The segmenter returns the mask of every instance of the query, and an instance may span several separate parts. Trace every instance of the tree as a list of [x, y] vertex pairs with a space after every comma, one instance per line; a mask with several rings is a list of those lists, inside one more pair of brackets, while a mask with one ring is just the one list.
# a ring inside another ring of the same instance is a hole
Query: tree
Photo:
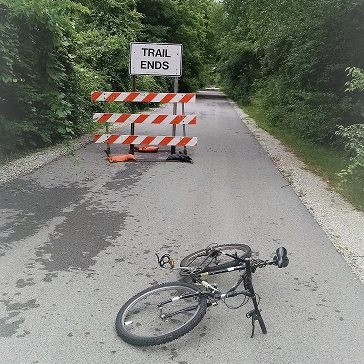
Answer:
[[251, 0], [224, 0], [222, 6], [223, 14], [217, 21], [216, 28], [220, 33], [219, 54], [220, 58], [219, 65], [223, 87], [234, 97], [246, 102], [253, 99], [260, 104], [269, 122], [287, 132], [320, 143], [335, 145], [339, 142], [335, 133], [338, 124], [347, 126], [361, 119], [361, 105], [364, 100], [362, 95], [345, 94], [344, 84], [346, 67], [351, 64], [364, 68], [364, 1], [334, 0], [303, 0], [298, 2], [293, 0], [273, 0], [269, 1]]

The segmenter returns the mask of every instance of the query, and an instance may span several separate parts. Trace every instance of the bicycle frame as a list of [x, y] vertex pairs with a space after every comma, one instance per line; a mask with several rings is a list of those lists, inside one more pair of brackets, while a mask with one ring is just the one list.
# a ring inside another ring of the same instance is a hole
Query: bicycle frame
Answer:
[[[254, 336], [255, 326], [255, 321], [259, 322], [263, 334], [267, 333], [265, 325], [259, 309], [257, 300], [252, 282], [252, 274], [256, 267], [252, 268], [250, 258], [240, 259], [240, 258], [224, 253], [239, 261], [243, 261], [244, 264], [211, 272], [193, 273], [190, 276], [194, 282], [202, 285], [207, 290], [190, 294], [174, 297], [167, 301], [161, 302], [158, 306], [161, 313], [160, 317], [163, 319], [167, 319], [181, 312], [196, 309], [193, 307], [181, 310], [168, 315], [163, 315], [162, 312], [163, 306], [169, 303], [175, 302], [177, 300], [198, 297], [202, 295], [212, 300], [220, 300], [241, 295], [251, 298], [253, 303], [254, 309], [245, 314], [247, 318], [252, 318], [252, 337]], [[216, 288], [202, 278], [209, 276], [226, 273], [234, 271], [241, 271], [245, 270], [237, 282], [226, 293], [222, 293]], [[243, 281], [245, 290], [237, 291], [236, 290]], [[210, 302], [210, 305], [218, 304], [215, 302]], [[272, 264], [270, 261], [265, 264]]]

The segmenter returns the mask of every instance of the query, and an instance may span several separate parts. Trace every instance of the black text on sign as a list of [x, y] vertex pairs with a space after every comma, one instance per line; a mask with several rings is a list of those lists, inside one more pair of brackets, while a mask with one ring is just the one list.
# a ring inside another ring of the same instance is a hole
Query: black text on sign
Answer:
[[182, 46], [178, 44], [152, 43], [131, 43], [130, 62], [130, 75], [149, 75], [172, 76], [181, 76], [182, 72]]

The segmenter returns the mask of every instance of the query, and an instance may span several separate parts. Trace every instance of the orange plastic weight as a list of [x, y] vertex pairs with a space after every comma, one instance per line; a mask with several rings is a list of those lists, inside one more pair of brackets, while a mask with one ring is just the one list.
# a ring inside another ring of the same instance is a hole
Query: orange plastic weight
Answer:
[[140, 145], [138, 148], [138, 151], [144, 153], [156, 153], [159, 149], [159, 147], [155, 146]]
[[122, 162], [131, 161], [135, 161], [136, 159], [134, 155], [130, 154], [127, 154], [123, 155], [119, 155], [113, 156], [109, 155], [107, 158], [110, 163]]

